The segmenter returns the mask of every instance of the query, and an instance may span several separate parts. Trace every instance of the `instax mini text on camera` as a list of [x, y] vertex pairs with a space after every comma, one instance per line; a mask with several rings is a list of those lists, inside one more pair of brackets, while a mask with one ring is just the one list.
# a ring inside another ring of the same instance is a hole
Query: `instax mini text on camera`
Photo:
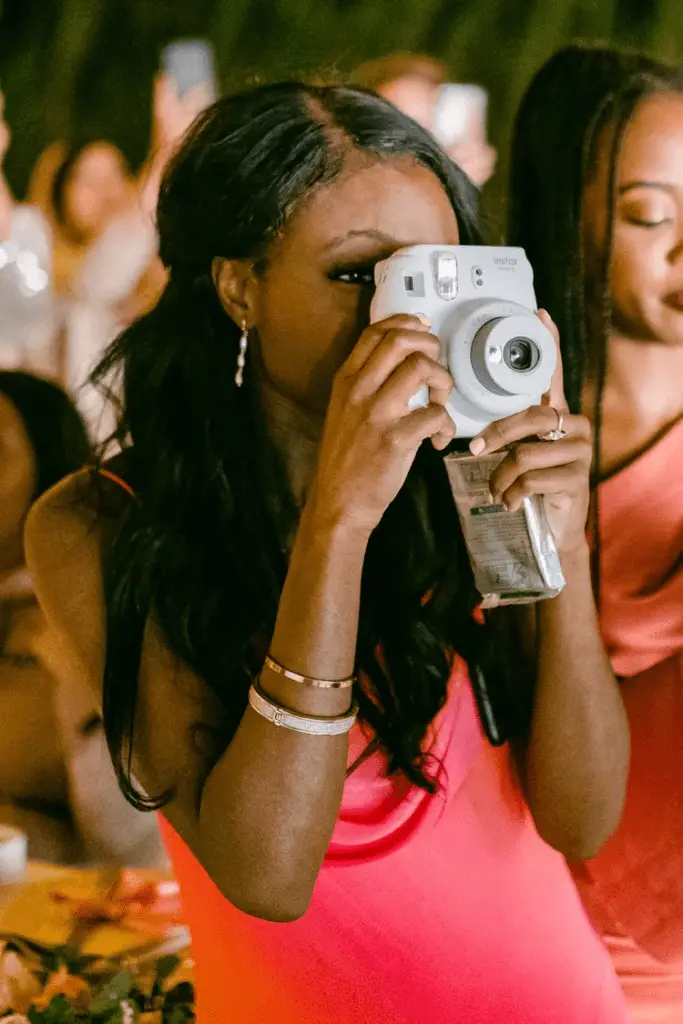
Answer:
[[[420, 245], [400, 250], [375, 268], [376, 293], [371, 308], [372, 323], [402, 312], [431, 318], [431, 331], [441, 342], [441, 361], [449, 370], [455, 383], [445, 406], [454, 421], [458, 437], [473, 437], [492, 422], [537, 405], [549, 388], [558, 357], [553, 337], [537, 317], [532, 268], [522, 249], [505, 247]], [[410, 409], [427, 406], [429, 399], [426, 387], [411, 399]]]

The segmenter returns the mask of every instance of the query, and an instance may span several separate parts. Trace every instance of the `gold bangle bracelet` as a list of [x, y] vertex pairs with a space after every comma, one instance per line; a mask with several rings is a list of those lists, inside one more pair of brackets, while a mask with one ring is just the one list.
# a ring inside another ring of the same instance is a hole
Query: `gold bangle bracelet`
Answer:
[[268, 655], [266, 655], [264, 667], [276, 674], [286, 678], [291, 681], [315, 688], [326, 689], [346, 689], [352, 687], [356, 681], [356, 675], [338, 681], [328, 680], [323, 680], [302, 675], [291, 671], [285, 668]]

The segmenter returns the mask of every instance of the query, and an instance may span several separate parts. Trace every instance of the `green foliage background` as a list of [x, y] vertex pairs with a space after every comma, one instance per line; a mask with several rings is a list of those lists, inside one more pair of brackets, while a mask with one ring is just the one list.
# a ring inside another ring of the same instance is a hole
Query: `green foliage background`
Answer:
[[150, 87], [161, 45], [178, 35], [206, 35], [214, 41], [225, 88], [239, 87], [246, 81], [320, 73], [347, 73], [364, 59], [396, 50], [427, 52], [446, 60], [455, 80], [480, 82], [491, 91], [491, 134], [503, 155], [498, 191], [505, 178], [505, 154], [513, 114], [521, 94], [534, 70], [558, 47], [576, 38], [609, 41], [643, 49], [672, 62], [683, 59], [683, 0], [4, 0], [0, 0], [0, 82], [7, 96], [7, 115], [16, 135], [7, 160], [7, 173], [17, 193], [23, 194], [33, 162], [43, 147], [54, 138], [107, 136], [117, 143], [135, 165], [143, 159], [149, 135]]

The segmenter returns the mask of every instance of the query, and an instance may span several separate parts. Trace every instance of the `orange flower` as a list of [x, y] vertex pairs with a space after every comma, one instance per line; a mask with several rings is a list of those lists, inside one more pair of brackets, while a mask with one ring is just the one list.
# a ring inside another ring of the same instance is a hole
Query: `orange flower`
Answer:
[[72, 1005], [85, 1009], [89, 1004], [91, 997], [91, 988], [84, 979], [69, 974], [65, 965], [61, 965], [56, 973], [52, 974], [39, 998], [35, 1000], [35, 1007], [40, 1010], [47, 1009], [54, 998], [59, 995], [63, 995]]

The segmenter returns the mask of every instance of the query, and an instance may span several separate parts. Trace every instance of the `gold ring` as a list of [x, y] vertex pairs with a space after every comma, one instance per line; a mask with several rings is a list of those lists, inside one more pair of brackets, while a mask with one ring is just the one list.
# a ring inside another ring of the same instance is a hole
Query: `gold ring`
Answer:
[[564, 428], [564, 415], [563, 411], [551, 406], [551, 407], [558, 417], [558, 423], [556, 428], [543, 435], [538, 435], [540, 440], [547, 441], [554, 441], [561, 440], [567, 436]]

